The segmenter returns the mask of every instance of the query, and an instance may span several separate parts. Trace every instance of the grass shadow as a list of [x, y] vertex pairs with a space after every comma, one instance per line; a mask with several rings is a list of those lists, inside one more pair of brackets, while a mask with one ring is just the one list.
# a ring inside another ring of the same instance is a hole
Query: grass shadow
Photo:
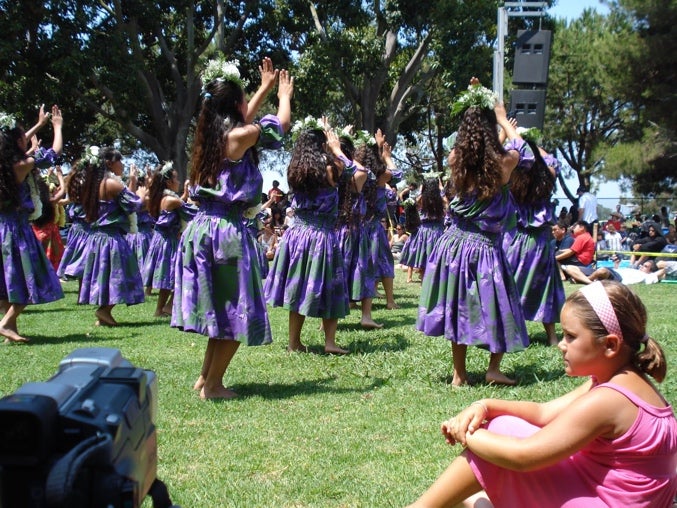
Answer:
[[[309, 380], [305, 380], [287, 384], [281, 383], [252, 383], [234, 384], [229, 387], [238, 394], [237, 399], [245, 399], [254, 397], [272, 400], [280, 400], [302, 395], [327, 394], [362, 393], [369, 392], [386, 384], [386, 380], [381, 378], [376, 378], [369, 384], [360, 388], [340, 388], [329, 386], [329, 383], [333, 383], [337, 379], [337, 375], [326, 378], [320, 378]], [[216, 399], [209, 402], [220, 403], [229, 402], [229, 400]]]

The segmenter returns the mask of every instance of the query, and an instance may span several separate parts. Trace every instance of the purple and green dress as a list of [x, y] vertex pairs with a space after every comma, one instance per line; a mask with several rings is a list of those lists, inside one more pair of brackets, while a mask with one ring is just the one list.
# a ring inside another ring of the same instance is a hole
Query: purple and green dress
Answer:
[[129, 232], [126, 237], [129, 244], [137, 258], [137, 261], [140, 268], [145, 267], [145, 258], [149, 250], [150, 244], [153, 237], [153, 231], [155, 220], [146, 209], [137, 213], [137, 232]]
[[[395, 274], [394, 267], [394, 259], [390, 247], [386, 230], [380, 223], [381, 219], [388, 218], [387, 213], [387, 199], [385, 187], [376, 187], [376, 194], [375, 203], [367, 203], [367, 219], [364, 224], [363, 233], [367, 238], [369, 249], [369, 254], [374, 267], [374, 279], [378, 281], [383, 278], [394, 278]], [[374, 181], [370, 180], [364, 185], [375, 185]]]
[[[193, 186], [190, 190], [191, 199], [199, 203], [198, 211], [181, 236], [176, 261], [173, 311], [171, 325], [185, 331], [199, 333], [211, 338], [235, 340], [251, 345], [263, 345], [272, 341], [268, 316], [262, 290], [260, 267], [254, 238], [246, 231], [243, 215], [246, 210], [261, 202], [263, 179], [255, 161], [252, 147], [239, 161], [224, 160], [215, 187]], [[279, 118], [268, 114], [260, 120], [261, 132], [258, 145], [267, 148], [280, 148], [283, 132]]]
[[[503, 239], [503, 247], [517, 287], [525, 319], [530, 321], [553, 323], [560, 321], [560, 313], [566, 297], [555, 258], [555, 253], [551, 240], [551, 228], [557, 221], [553, 204], [549, 199], [542, 202], [529, 204], [515, 204], [517, 215], [516, 227], [505, 232]], [[530, 167], [534, 159], [526, 143], [527, 151], [520, 151], [520, 163]], [[559, 168], [559, 163], [551, 157], [545, 162], [551, 167]]]
[[429, 256], [436, 242], [440, 237], [444, 231], [444, 217], [436, 218], [429, 217], [423, 212], [421, 212], [421, 223], [415, 232], [409, 237], [404, 246], [400, 258], [400, 264], [417, 269], [425, 268]]
[[514, 223], [515, 213], [508, 187], [506, 184], [490, 199], [479, 201], [471, 197], [463, 198], [456, 197], [450, 204], [451, 222], [449, 227], [436, 243], [428, 259], [423, 278], [416, 329], [429, 336], [442, 336], [457, 344], [488, 348], [493, 354], [525, 349], [530, 343], [516, 286], [501, 244], [503, 231]]
[[[368, 236], [364, 234], [363, 224], [366, 213], [366, 202], [363, 193], [350, 192], [351, 203], [349, 216], [339, 218], [337, 236], [344, 262], [344, 272], [349, 300], [354, 301], [359, 301], [366, 298], [374, 298], [376, 294], [373, 260], [369, 254], [370, 248]], [[350, 180], [354, 174], [354, 167], [346, 167], [340, 178]], [[351, 185], [350, 182], [341, 182], [345, 185]]]
[[[28, 217], [34, 210], [28, 182], [24, 180], [19, 186], [19, 205], [11, 208], [5, 203], [0, 203], [0, 299], [13, 304], [23, 305], [48, 303], [64, 297], [60, 283], [52, 265], [48, 259], [29, 222]], [[30, 173], [27, 178], [31, 178]]]
[[150, 287], [157, 289], [174, 291], [175, 281], [175, 266], [182, 223], [190, 223], [198, 210], [193, 204], [184, 203], [173, 210], [161, 210], [159, 216], [155, 222], [154, 232], [146, 255], [142, 273], [144, 287]]
[[141, 276], [137, 260], [126, 239], [130, 226], [129, 214], [140, 212], [142, 205], [141, 199], [126, 188], [121, 191], [113, 200], [99, 200], [98, 219], [89, 224], [90, 232], [86, 239], [83, 250], [82, 279], [78, 303], [102, 306], [122, 304], [132, 305], [144, 302], [144, 294]]
[[349, 302], [345, 284], [343, 258], [335, 230], [338, 213], [338, 193], [335, 187], [324, 187], [312, 193], [295, 192], [291, 205], [295, 212], [294, 224], [285, 233], [280, 240], [265, 286], [266, 299], [271, 306], [280, 307], [305, 316], [329, 319], [337, 319], [345, 317], [349, 312]]
[[80, 204], [72, 203], [66, 208], [67, 221], [71, 224], [68, 233], [65, 248], [57, 272], [58, 277], [81, 278], [83, 269], [83, 252], [86, 240], [90, 232], [89, 223], [86, 221], [84, 209]]

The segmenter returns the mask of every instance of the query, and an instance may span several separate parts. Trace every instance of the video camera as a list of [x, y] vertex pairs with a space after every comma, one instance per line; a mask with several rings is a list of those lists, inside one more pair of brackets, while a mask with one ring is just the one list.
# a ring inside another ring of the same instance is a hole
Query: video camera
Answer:
[[157, 462], [157, 434], [154, 422], [157, 411], [157, 380], [154, 372], [138, 368], [122, 357], [119, 350], [107, 348], [83, 348], [75, 351], [61, 361], [58, 372], [46, 382], [24, 384], [13, 394], [0, 399], [0, 508], [138, 508], [148, 494], [152, 496], [154, 508], [170, 507], [171, 503], [164, 484], [156, 478]]

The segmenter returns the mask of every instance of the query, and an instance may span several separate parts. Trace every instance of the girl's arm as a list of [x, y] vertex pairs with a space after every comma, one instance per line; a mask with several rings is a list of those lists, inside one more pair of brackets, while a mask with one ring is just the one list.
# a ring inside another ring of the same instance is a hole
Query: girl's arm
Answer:
[[161, 210], [171, 211], [181, 207], [184, 203], [182, 199], [172, 196], [164, 196], [161, 201], [160, 206]]
[[637, 413], [637, 408], [621, 394], [609, 390], [599, 389], [590, 392], [574, 401], [550, 423], [528, 438], [516, 438], [499, 435], [483, 429], [477, 431], [466, 439], [467, 447], [482, 458], [501, 467], [518, 471], [531, 471], [552, 465], [579, 451], [596, 438], [601, 436], [611, 438], [627, 430], [628, 426], [623, 429], [619, 424], [631, 405]]
[[37, 123], [27, 131], [25, 133], [25, 137], [28, 142], [32, 137], [36, 135], [39, 130], [45, 125], [46, 125], [50, 117], [45, 113], [44, 108], [44, 104], [42, 104], [39, 109], [39, 117]]
[[273, 68], [272, 60], [267, 57], [263, 59], [262, 63], [259, 67], [259, 71], [261, 76], [261, 83], [258, 89], [248, 102], [248, 108], [247, 115], [245, 119], [245, 123], [252, 123], [261, 106], [274, 86], [279, 71]]
[[282, 70], [279, 72], [278, 93], [278, 100], [279, 102], [277, 115], [281, 123], [284, 132], [288, 132], [291, 122], [291, 99], [293, 95], [294, 85], [294, 80], [292, 76], [290, 76], [287, 70]]
[[60, 201], [66, 193], [66, 187], [64, 177], [61, 168], [58, 164], [56, 167], [56, 175], [58, 182], [58, 187], [57, 192], [49, 199], [52, 203]]

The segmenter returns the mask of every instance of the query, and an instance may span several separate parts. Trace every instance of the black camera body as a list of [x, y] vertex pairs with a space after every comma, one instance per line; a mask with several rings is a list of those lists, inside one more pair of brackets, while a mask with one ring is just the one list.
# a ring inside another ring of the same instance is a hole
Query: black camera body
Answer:
[[36, 508], [85, 507], [138, 508], [156, 480], [157, 462], [157, 434], [154, 422], [157, 411], [157, 381], [154, 372], [138, 368], [122, 357], [119, 350], [107, 348], [83, 348], [75, 351], [61, 361], [58, 372], [46, 382], [24, 384], [13, 394], [0, 399], [0, 508]]

